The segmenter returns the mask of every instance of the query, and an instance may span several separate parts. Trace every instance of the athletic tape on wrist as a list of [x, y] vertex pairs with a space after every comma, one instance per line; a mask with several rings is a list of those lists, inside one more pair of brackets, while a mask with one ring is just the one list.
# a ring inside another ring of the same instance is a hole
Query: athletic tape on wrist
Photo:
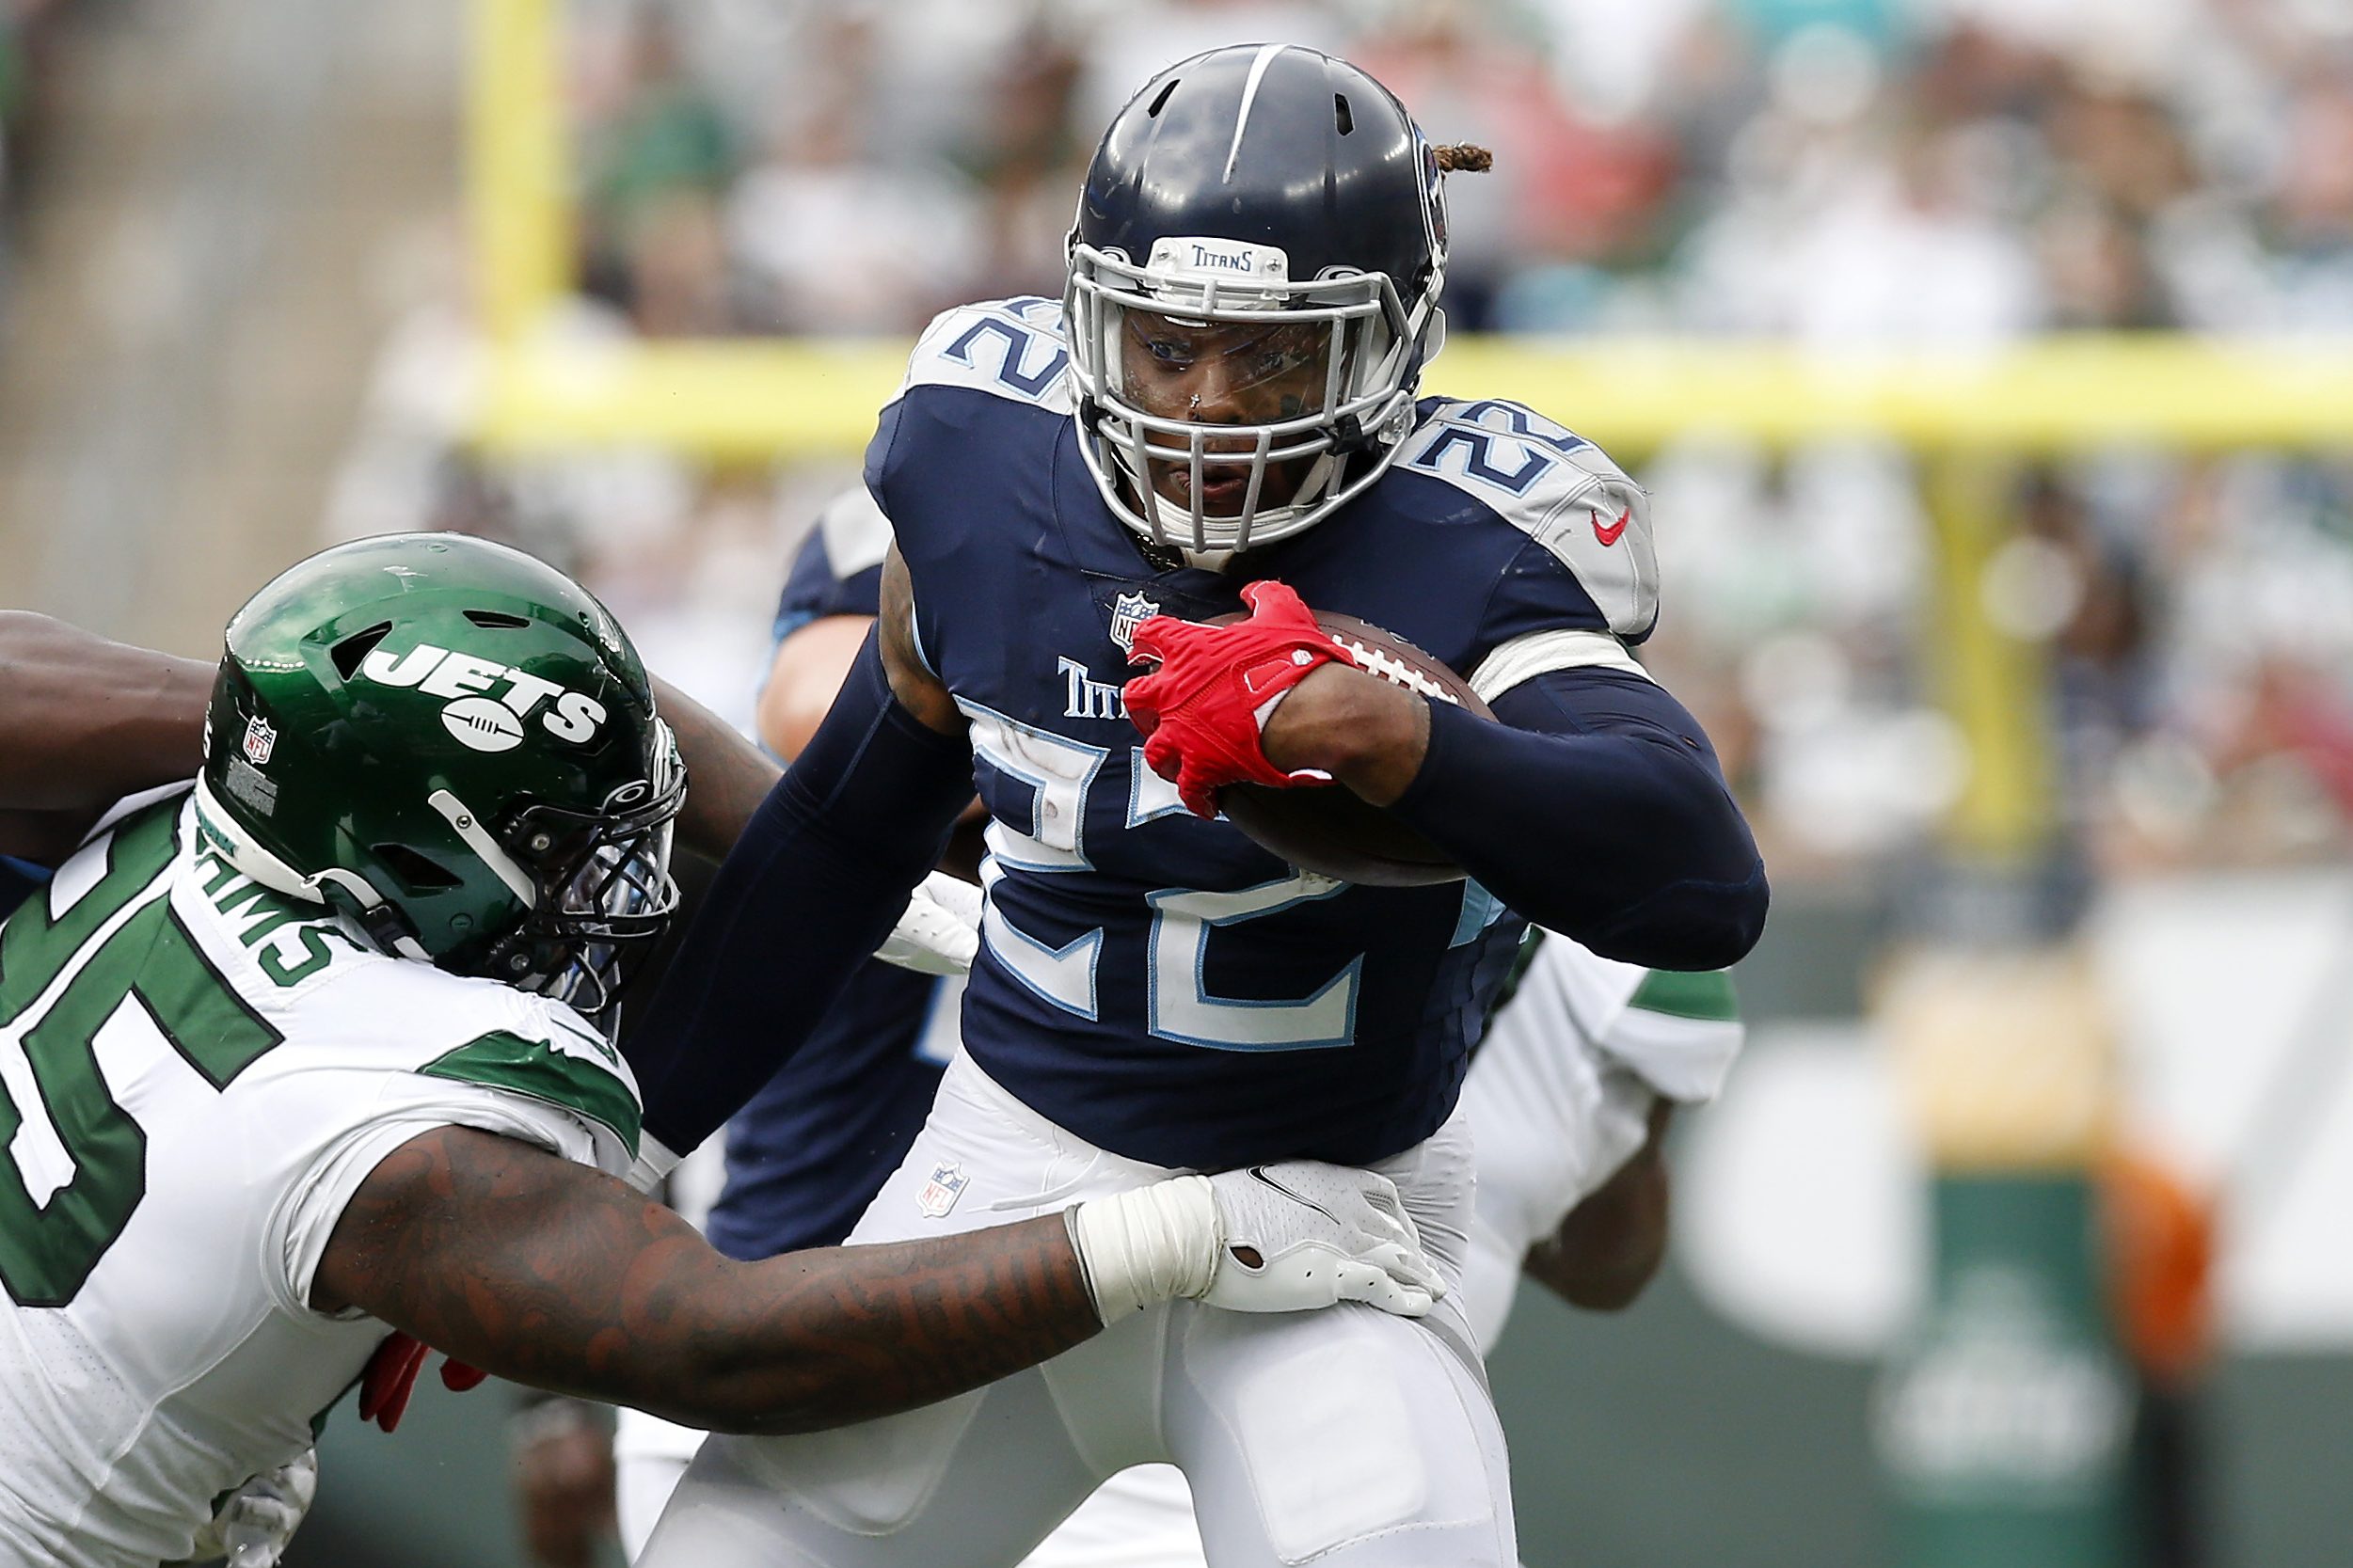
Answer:
[[1102, 1320], [1108, 1325], [1154, 1303], [1205, 1294], [1214, 1277], [1222, 1237], [1213, 1191], [1206, 1177], [1182, 1177], [1078, 1205], [1068, 1212], [1070, 1232]]

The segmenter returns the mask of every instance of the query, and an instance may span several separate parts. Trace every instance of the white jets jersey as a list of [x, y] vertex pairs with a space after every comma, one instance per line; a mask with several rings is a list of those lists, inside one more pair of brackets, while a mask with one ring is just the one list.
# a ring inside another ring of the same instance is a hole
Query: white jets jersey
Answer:
[[637, 1145], [639, 1102], [628, 1070], [589, 1023], [563, 1005], [383, 954], [326, 911], [282, 898], [236, 873], [202, 842], [184, 787], [127, 800], [100, 833], [0, 927], [0, 1564], [117, 1565], [184, 1559], [219, 1496], [310, 1447], [318, 1420], [355, 1381], [387, 1328], [359, 1313], [324, 1314], [307, 1306], [312, 1275], [342, 1209], [381, 1159], [424, 1130], [455, 1123], [510, 1136], [618, 1174]]
[[1653, 971], [1599, 957], [1565, 938], [1544, 932], [1507, 1004], [1495, 1014], [1463, 1089], [1477, 1148], [1478, 1191], [1471, 1260], [1464, 1285], [1466, 1304], [1483, 1350], [1492, 1350], [1510, 1310], [1522, 1260], [1532, 1244], [1552, 1233], [1575, 1206], [1607, 1180], [1646, 1141], [1648, 1113], [1658, 1100], [1702, 1102], [1717, 1094], [1743, 1039], [1729, 977], [1724, 974]]

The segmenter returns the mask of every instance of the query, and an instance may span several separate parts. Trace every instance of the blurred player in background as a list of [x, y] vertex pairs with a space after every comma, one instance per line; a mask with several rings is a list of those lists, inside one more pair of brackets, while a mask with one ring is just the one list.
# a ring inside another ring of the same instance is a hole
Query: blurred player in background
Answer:
[[[635, 1085], [591, 1015], [610, 1015], [632, 953], [658, 936], [676, 906], [668, 851], [686, 789], [677, 748], [632, 648], [603, 607], [554, 570], [507, 548], [448, 535], [405, 535], [331, 549], [275, 578], [233, 619], [208, 708], [190, 714], [174, 662], [119, 649], [99, 663], [0, 659], [0, 832], [104, 812], [88, 841], [0, 926], [0, 1104], [17, 1132], [0, 1183], [0, 1561], [114, 1567], [235, 1553], [241, 1568], [276, 1561], [309, 1501], [315, 1425], [369, 1368], [362, 1417], [404, 1399], [415, 1361], [384, 1354], [406, 1333], [511, 1379], [648, 1406], [703, 1425], [786, 1431], [921, 1403], [1083, 1341], [1136, 1301], [1179, 1291], [1281, 1311], [1359, 1294], [1426, 1311], [1431, 1282], [1386, 1180], [1361, 1173], [1282, 1164], [1128, 1197], [1105, 1253], [1058, 1219], [906, 1249], [806, 1253], [757, 1268], [733, 1264], [622, 1181], [639, 1147]], [[201, 718], [200, 772], [107, 805], [90, 792], [122, 765], [80, 769], [84, 751], [164, 761]], [[143, 704], [95, 683], [122, 663], [153, 674]]]
[[[963, 1007], [962, 1042], [922, 1133], [851, 1236], [858, 1243], [952, 1230], [1255, 1151], [1329, 1152], [1391, 1171], [1444, 1268], [1462, 1268], [1471, 1203], [1460, 1076], [1528, 918], [1630, 963], [1717, 969], [1754, 943], [1767, 902], [1762, 864], [1696, 724], [1629, 656], [1655, 620], [1656, 571], [1640, 490], [1588, 443], [1516, 404], [1414, 400], [1423, 365], [1439, 346], [1446, 229], [1441, 158], [1377, 82], [1315, 52], [1274, 44], [1210, 52], [1149, 82], [1106, 133], [1079, 206], [1065, 304], [1025, 298], [946, 312], [924, 336], [868, 455], [867, 483], [893, 526], [876, 626], [831, 711], [731, 858], [636, 1041], [654, 1136], [673, 1149], [700, 1144], [817, 1022], [844, 974], [933, 859], [976, 782], [991, 815], [984, 941]], [[1274, 1334], [1160, 1310], [1139, 1313], [1096, 1351], [837, 1441], [707, 1442], [646, 1549], [653, 1563], [1016, 1561], [1112, 1472], [1160, 1458], [1186, 1468], [1213, 1562], [1509, 1563], [1516, 1554], [1502, 1439], [1462, 1310], [1445, 1305], [1422, 1327], [1351, 1314]], [[1213, 816], [1216, 789], [1237, 781], [1347, 787], [1440, 846], [1472, 879], [1413, 889], [1297, 873]], [[1349, 667], [1300, 600], [1382, 625], [1472, 676], [1501, 722], [1434, 705]], [[758, 1029], [773, 1049], [715, 1062], [708, 1038]], [[1131, 657], [1159, 659], [1154, 674], [1121, 687]], [[1248, 605], [1248, 621], [1191, 625]]]

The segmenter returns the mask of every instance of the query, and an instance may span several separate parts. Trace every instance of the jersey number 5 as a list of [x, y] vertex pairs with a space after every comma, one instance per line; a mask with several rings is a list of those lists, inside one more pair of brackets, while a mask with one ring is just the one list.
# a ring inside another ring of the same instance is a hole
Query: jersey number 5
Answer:
[[104, 875], [60, 913], [51, 913], [58, 890], [30, 897], [0, 932], [0, 1282], [20, 1307], [68, 1305], [128, 1223], [145, 1193], [146, 1134], [113, 1097], [98, 1057], [102, 1032], [110, 1038], [109, 1058], [125, 1043], [109, 1024], [137, 1003], [123, 1025], [159, 1036], [218, 1091], [281, 1039], [213, 970], [156, 884], [172, 858], [177, 800], [160, 803], [128, 821], [109, 842]]

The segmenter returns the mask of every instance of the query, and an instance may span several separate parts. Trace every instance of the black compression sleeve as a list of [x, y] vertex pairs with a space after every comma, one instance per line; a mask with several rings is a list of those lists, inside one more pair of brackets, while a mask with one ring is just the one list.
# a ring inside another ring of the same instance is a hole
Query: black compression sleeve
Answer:
[[832, 708], [800, 756], [772, 789], [721, 867], [644, 1015], [634, 1022], [625, 1048], [644, 1100], [646, 1132], [678, 1153], [695, 1148], [766, 1083], [806, 1037], [850, 976], [889, 933], [911, 890], [937, 861], [954, 820], [973, 793], [972, 752], [962, 737], [943, 736], [919, 722], [894, 699], [871, 633]]
[[1429, 751], [1414, 781], [1391, 809], [1398, 817], [1453, 854], [1471, 875], [1517, 912], [1611, 958], [1659, 969], [1724, 968], [1748, 952], [1762, 930], [1768, 899], [1765, 868], [1697, 722], [1670, 695], [1645, 677], [1619, 672], [1579, 670], [1534, 677], [1497, 699], [1498, 723], [1487, 722], [1451, 705], [1434, 703]]

